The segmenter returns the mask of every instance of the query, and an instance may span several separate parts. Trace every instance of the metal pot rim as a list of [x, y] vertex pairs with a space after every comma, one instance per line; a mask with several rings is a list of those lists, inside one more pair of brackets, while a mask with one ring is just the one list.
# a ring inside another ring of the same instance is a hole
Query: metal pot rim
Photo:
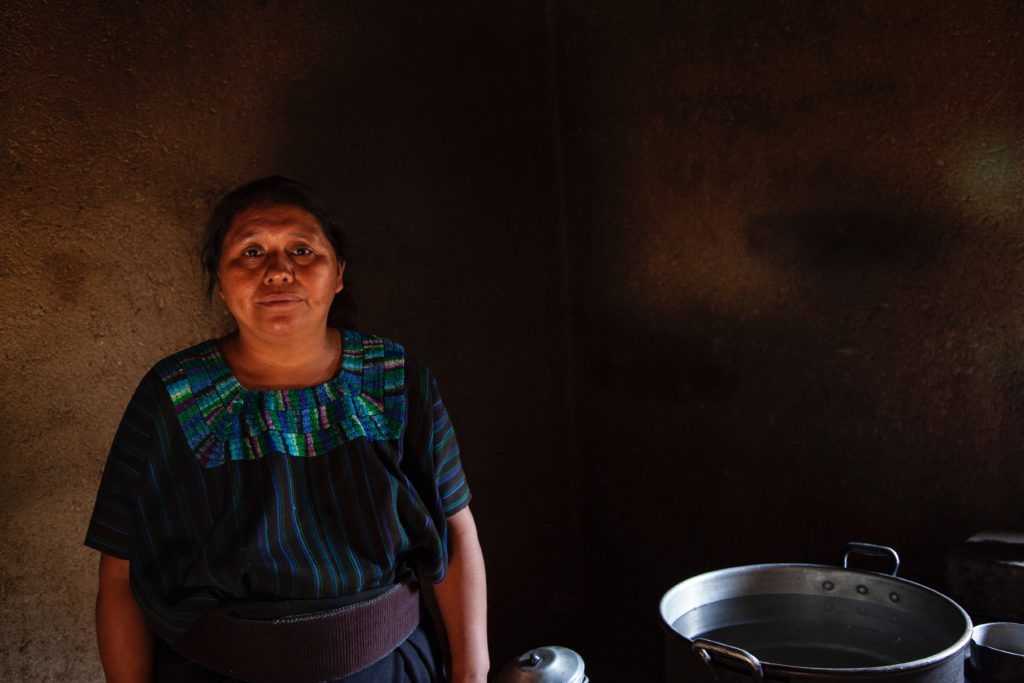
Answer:
[[834, 677], [897, 674], [913, 669], [926, 669], [941, 663], [967, 648], [971, 639], [973, 625], [969, 615], [955, 601], [933, 589], [907, 579], [883, 573], [818, 564], [792, 563], [768, 563], [733, 567], [706, 572], [688, 578], [670, 588], [663, 596], [659, 604], [659, 621], [669, 637], [692, 644], [693, 640], [676, 631], [666, 617], [666, 608], [675, 593], [684, 591], [687, 584], [693, 585], [711, 578], [766, 570], [805, 569], [839, 572], [845, 575], [869, 577], [874, 580], [883, 579], [924, 592], [937, 600], [945, 603], [963, 618], [964, 630], [954, 644], [928, 657], [886, 666], [851, 668], [831, 668], [787, 665], [767, 661], [761, 662], [766, 669], [782, 673], [803, 674], [818, 674]]

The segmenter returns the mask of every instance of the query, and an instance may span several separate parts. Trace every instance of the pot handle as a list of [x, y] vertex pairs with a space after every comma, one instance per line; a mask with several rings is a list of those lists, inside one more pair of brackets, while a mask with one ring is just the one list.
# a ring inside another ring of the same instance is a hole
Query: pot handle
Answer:
[[842, 560], [842, 566], [844, 569], [848, 568], [848, 560], [851, 554], [858, 554], [873, 557], [887, 558], [893, 561], [893, 566], [890, 575], [896, 577], [900, 564], [900, 559], [897, 552], [891, 547], [861, 542], [850, 542], [845, 549]]
[[710, 669], [717, 681], [720, 677], [710, 654], [712, 652], [729, 659], [738, 660], [745, 664], [750, 668], [755, 683], [763, 683], [764, 677], [762, 666], [759, 660], [752, 654], [742, 649], [718, 642], [706, 639], [698, 638], [693, 641], [692, 649], [706, 666]]

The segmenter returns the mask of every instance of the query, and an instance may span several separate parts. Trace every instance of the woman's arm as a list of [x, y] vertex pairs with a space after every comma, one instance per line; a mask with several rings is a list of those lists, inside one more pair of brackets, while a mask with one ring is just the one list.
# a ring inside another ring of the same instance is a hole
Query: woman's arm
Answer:
[[135, 600], [129, 584], [129, 562], [101, 552], [99, 568], [99, 586], [96, 608], [97, 635], [101, 660], [108, 683], [147, 683], [152, 680], [153, 637]]
[[451, 683], [473, 683], [486, 681], [489, 662], [486, 622], [486, 583], [484, 562], [474, 520], [467, 506], [447, 519], [450, 544], [449, 562], [445, 579], [435, 586], [435, 594], [448, 637], [452, 660]]

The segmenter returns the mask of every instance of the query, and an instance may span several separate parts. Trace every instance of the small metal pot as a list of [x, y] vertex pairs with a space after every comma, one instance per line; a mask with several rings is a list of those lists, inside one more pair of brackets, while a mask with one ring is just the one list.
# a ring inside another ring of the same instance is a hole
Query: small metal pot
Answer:
[[[971, 619], [955, 602], [929, 588], [894, 576], [900, 560], [893, 549], [869, 544], [849, 544], [841, 567], [795, 564], [758, 565], [719, 570], [687, 579], [666, 592], [661, 603], [661, 616], [666, 635], [668, 683], [699, 683], [722, 680], [843, 682], [963, 683], [964, 661], [971, 634]], [[850, 554], [880, 555], [892, 558], [892, 574], [847, 569]]]
[[1006, 682], [1018, 682], [1024, 680], [1024, 624], [1008, 622], [995, 622], [976, 626], [973, 630], [970, 648], [970, 661], [972, 669], [987, 680]]
[[503, 668], [494, 679], [494, 683], [589, 683], [584, 671], [584, 663], [582, 657], [571, 649], [559, 646], [548, 646], [533, 649], [521, 655]]

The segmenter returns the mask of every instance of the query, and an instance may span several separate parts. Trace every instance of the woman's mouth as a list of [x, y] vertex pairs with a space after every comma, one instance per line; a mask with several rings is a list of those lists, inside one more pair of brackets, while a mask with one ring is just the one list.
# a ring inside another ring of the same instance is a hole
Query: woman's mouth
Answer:
[[297, 304], [301, 302], [301, 298], [294, 295], [270, 295], [261, 298], [257, 301], [258, 305], [271, 308], [284, 307]]

